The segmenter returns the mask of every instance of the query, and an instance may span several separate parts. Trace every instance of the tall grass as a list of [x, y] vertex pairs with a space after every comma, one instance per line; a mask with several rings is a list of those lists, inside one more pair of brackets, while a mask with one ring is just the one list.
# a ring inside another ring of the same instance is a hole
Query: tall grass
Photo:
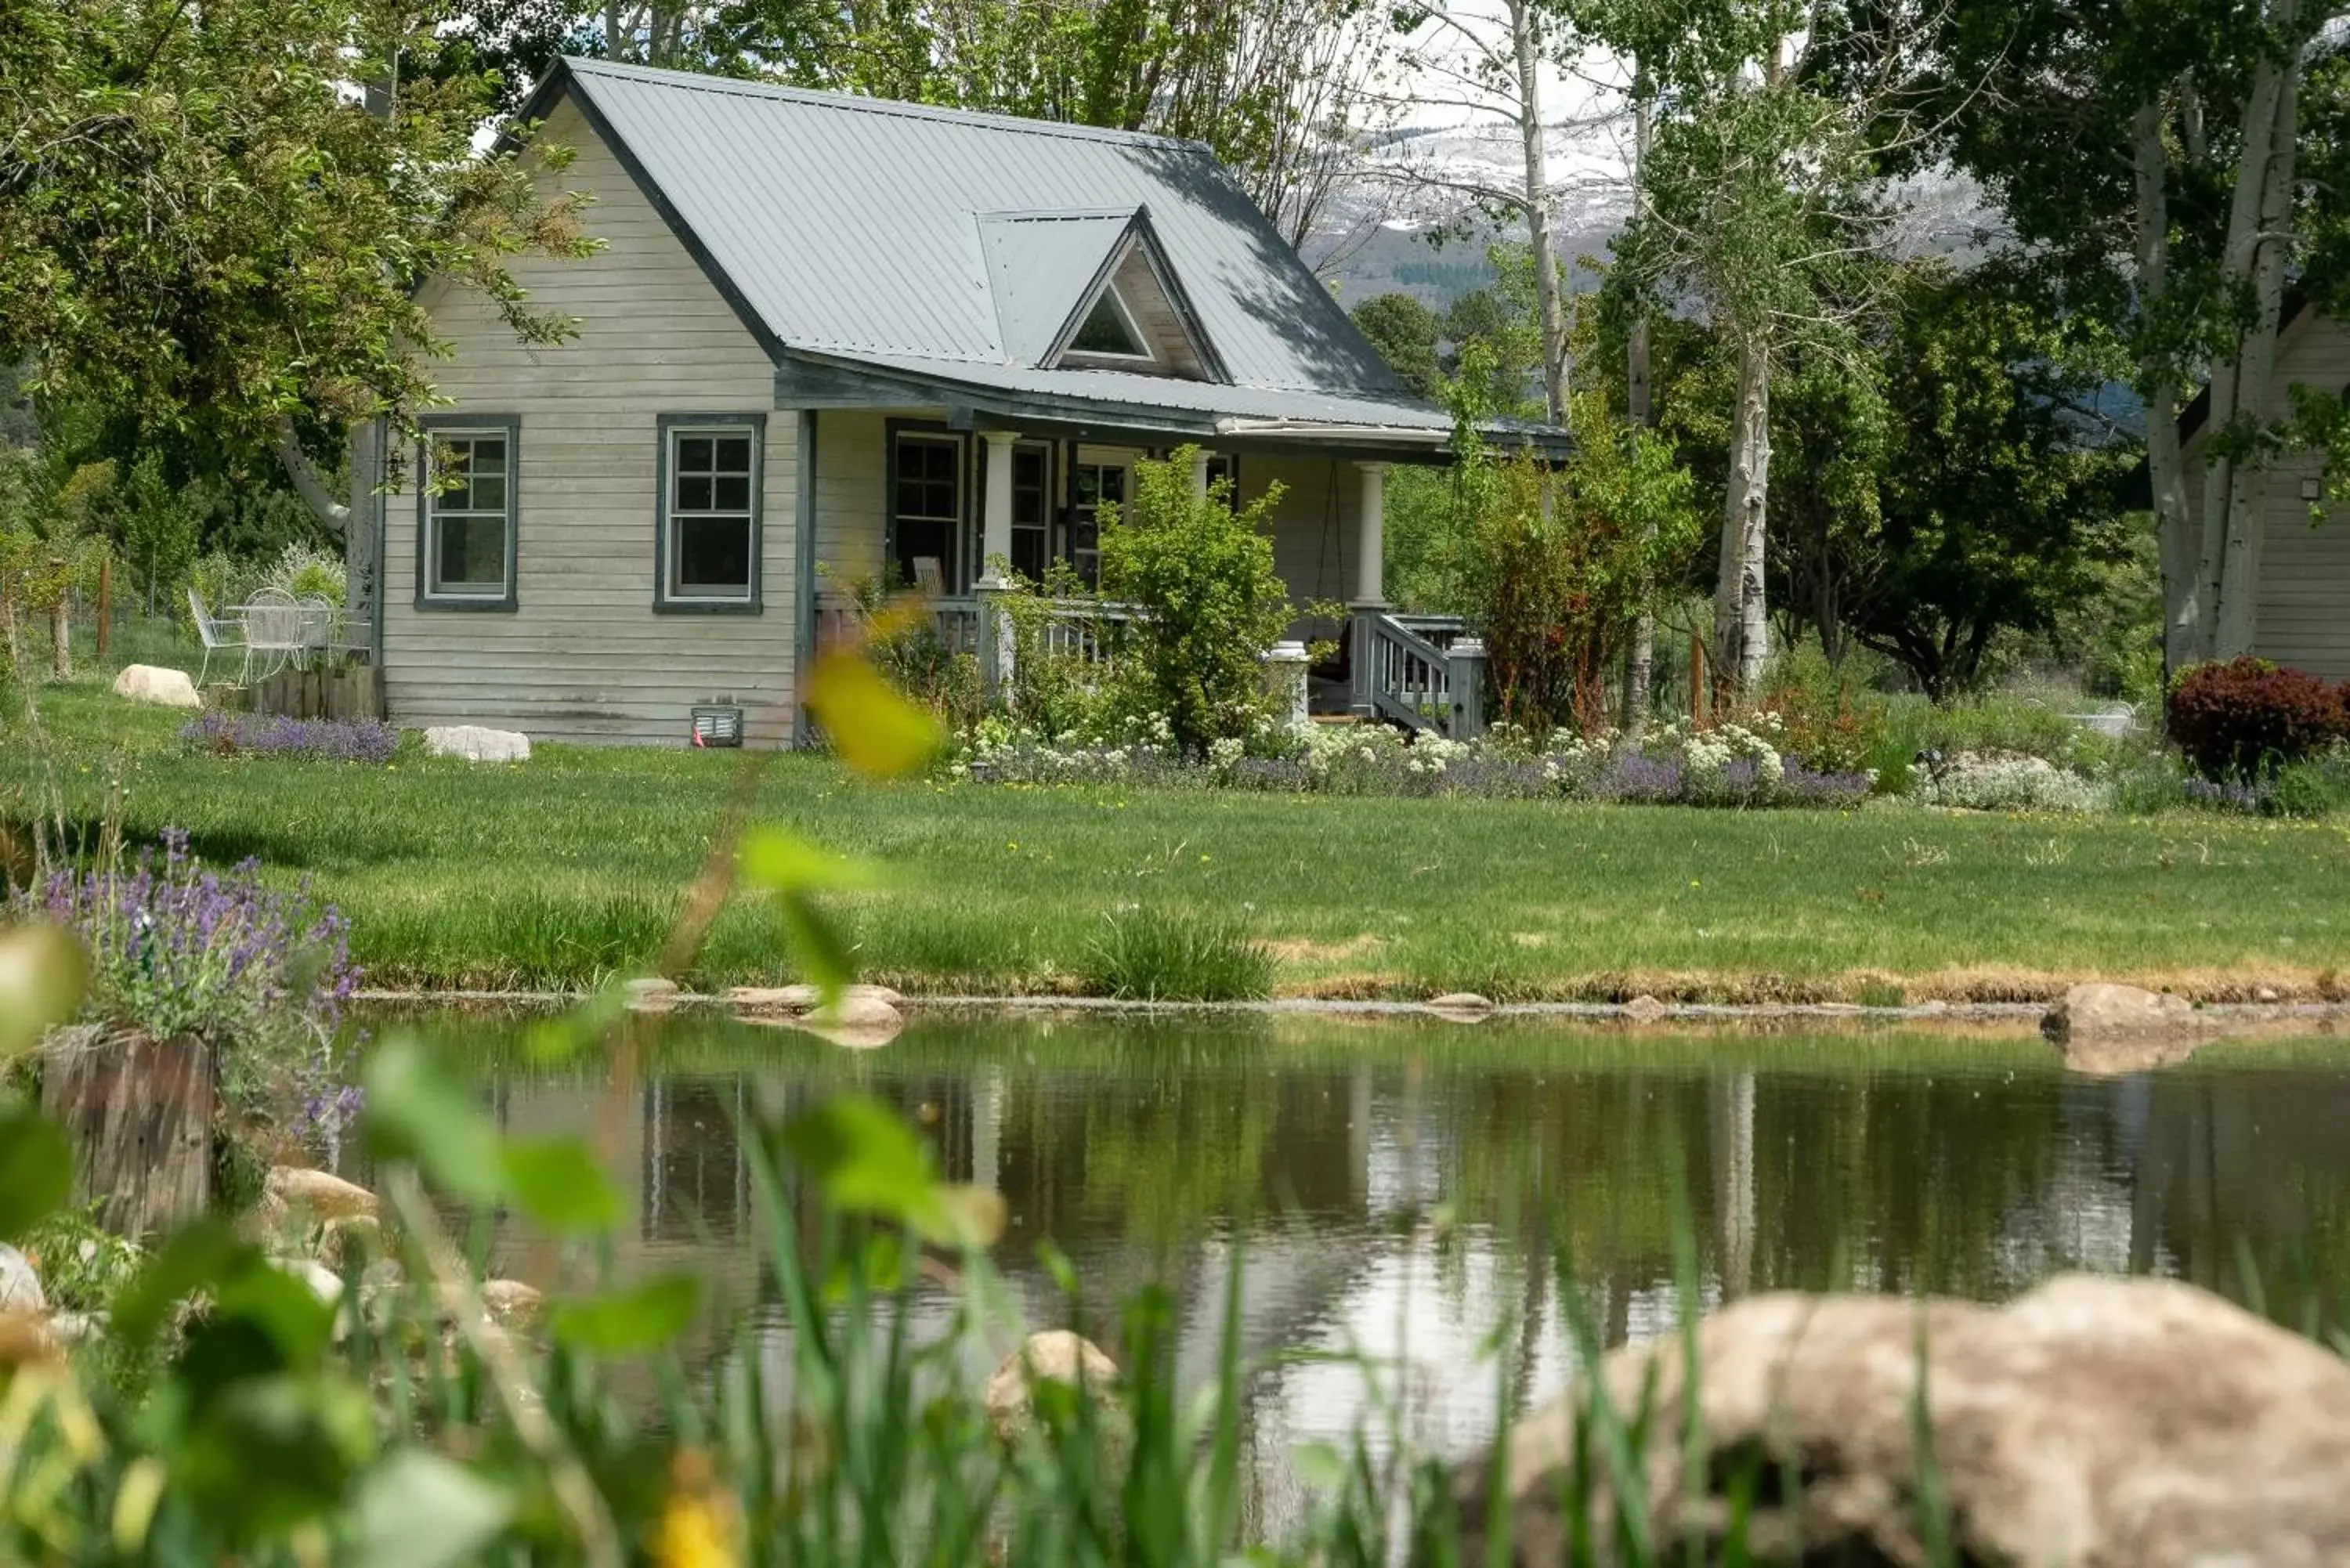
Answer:
[[1250, 935], [1244, 921], [1222, 916], [1138, 909], [1107, 916], [1089, 949], [1084, 975], [1090, 990], [1109, 997], [1151, 1001], [1222, 1001], [1260, 999], [1271, 995], [1274, 962], [1266, 948]]

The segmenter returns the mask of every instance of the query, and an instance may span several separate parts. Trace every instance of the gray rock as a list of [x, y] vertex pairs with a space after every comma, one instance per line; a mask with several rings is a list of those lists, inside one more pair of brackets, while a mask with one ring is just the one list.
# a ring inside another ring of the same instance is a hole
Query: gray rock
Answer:
[[1495, 1005], [1492, 1000], [1477, 993], [1453, 992], [1435, 997], [1425, 1005], [1430, 1012], [1453, 1022], [1477, 1022], [1492, 1015]]
[[[1684, 1398], [1689, 1378], [1679, 1335], [1608, 1355], [1598, 1374], [1626, 1420], [1648, 1400], [1655, 1423], [1641, 1462], [1652, 1537], [1671, 1561], [1692, 1536], [1704, 1561], [1719, 1561], [1729, 1515], [1725, 1492], [1748, 1463], [1762, 1467], [1748, 1548], [1758, 1561], [1922, 1563], [1929, 1560], [1919, 1532], [1915, 1399], [1922, 1334], [1931, 1449], [1946, 1499], [1953, 1561], [2048, 1568], [2314, 1568], [2350, 1561], [2350, 1363], [2207, 1293], [2176, 1282], [2064, 1277], [1999, 1310], [1948, 1300], [1774, 1294], [1744, 1300], [1707, 1319], [1696, 1332], [1698, 1410], [1709, 1449], [1702, 1473], [1684, 1480]], [[1565, 1563], [1568, 1546], [1559, 1481], [1572, 1461], [1580, 1393], [1573, 1392], [1513, 1428], [1507, 1471], [1515, 1564]], [[1476, 1459], [1455, 1472], [1460, 1515], [1473, 1534], [1484, 1521], [1489, 1467]], [[1616, 1505], [1604, 1483], [1593, 1504], [1603, 1522]], [[1485, 1542], [1470, 1540], [1461, 1560], [1484, 1561]], [[1786, 1494], [1779, 1478], [1792, 1469], [1801, 1487]]]
[[2120, 984], [2091, 983], [2072, 987], [2042, 1020], [2043, 1033], [2058, 1046], [2068, 1066], [2085, 1073], [2108, 1074], [2140, 1071], [2182, 1061], [2199, 1046], [2226, 1032], [2220, 1023], [2201, 1013], [2182, 997]]
[[271, 1167], [265, 1180], [265, 1196], [277, 1199], [290, 1211], [306, 1213], [312, 1221], [321, 1222], [358, 1216], [380, 1219], [382, 1201], [369, 1190], [325, 1170], [288, 1166]]
[[19, 1250], [0, 1242], [0, 1314], [46, 1313], [47, 1304], [39, 1277], [30, 1260]]
[[428, 753], [437, 756], [455, 756], [468, 761], [501, 763], [528, 761], [532, 749], [527, 736], [518, 732], [470, 725], [428, 727], [423, 732]]
[[1667, 1005], [1651, 995], [1644, 993], [1634, 998], [1623, 1006], [1624, 1016], [1635, 1023], [1648, 1023], [1657, 1022], [1666, 1017], [1670, 1011]]
[[679, 1006], [681, 989], [675, 981], [663, 977], [647, 976], [630, 979], [622, 987], [628, 1011], [638, 1012], [667, 1012]]

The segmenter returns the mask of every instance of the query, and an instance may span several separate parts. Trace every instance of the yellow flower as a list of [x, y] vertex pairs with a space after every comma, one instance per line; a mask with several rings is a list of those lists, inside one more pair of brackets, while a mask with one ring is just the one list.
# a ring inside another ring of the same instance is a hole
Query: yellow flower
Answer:
[[697, 1449], [680, 1449], [672, 1463], [673, 1490], [656, 1528], [652, 1556], [660, 1568], [733, 1568], [738, 1560], [735, 1546], [736, 1529], [730, 1499], [713, 1486], [708, 1457]]

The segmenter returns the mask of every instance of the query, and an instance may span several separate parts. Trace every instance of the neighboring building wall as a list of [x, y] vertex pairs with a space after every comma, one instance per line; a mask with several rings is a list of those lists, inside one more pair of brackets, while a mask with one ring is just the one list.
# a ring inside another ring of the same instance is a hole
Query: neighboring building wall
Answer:
[[[2334, 680], [2350, 679], [2350, 504], [2329, 504], [2323, 522], [2313, 525], [2302, 483], [2320, 472], [2320, 460], [2313, 453], [2280, 461], [2269, 482], [2253, 646], [2261, 656]], [[2339, 323], [2313, 312], [2305, 315], [2281, 344], [2269, 415], [2280, 419], [2291, 412], [2287, 388], [2296, 382], [2328, 393], [2350, 387], [2350, 335]]]
[[[562, 183], [595, 193], [585, 225], [605, 248], [584, 261], [515, 260], [513, 269], [536, 307], [578, 317], [578, 336], [560, 346], [525, 347], [477, 295], [442, 284], [426, 300], [455, 358], [436, 369], [438, 388], [460, 413], [518, 415], [516, 607], [509, 611], [418, 609], [414, 602], [419, 537], [413, 453], [405, 466], [408, 487], [386, 503], [385, 615], [386, 696], [393, 717], [405, 724], [484, 723], [566, 742], [686, 743], [693, 703], [723, 697], [743, 704], [752, 744], [788, 743], [794, 724], [797, 415], [775, 409], [772, 361], [570, 102], [551, 116], [546, 136], [578, 151]], [[759, 614], [655, 614], [657, 420], [662, 413], [767, 410]]]

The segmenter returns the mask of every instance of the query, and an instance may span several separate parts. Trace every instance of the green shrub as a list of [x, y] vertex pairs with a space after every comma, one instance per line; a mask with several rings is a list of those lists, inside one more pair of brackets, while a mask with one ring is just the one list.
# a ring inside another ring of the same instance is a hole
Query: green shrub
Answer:
[[2244, 777], [2305, 759], [2350, 734], [2350, 712], [2345, 712], [2344, 695], [2307, 672], [2247, 656], [2228, 661], [2190, 666], [2175, 679], [2169, 694], [2168, 718], [2170, 735], [2190, 762], [2209, 778]]
[[2274, 815], [2291, 817], [2316, 818], [2350, 811], [2350, 757], [2339, 749], [2324, 755], [2286, 764], [2276, 771], [2267, 804]]
[[1116, 675], [1130, 699], [1165, 719], [1173, 743], [1188, 754], [1204, 755], [1212, 742], [1253, 735], [1269, 711], [1260, 655], [1284, 633], [1292, 616], [1285, 585], [1275, 568], [1267, 518], [1283, 492], [1276, 483], [1253, 504], [1237, 510], [1230, 481], [1220, 481], [1204, 495], [1194, 491], [1191, 475], [1196, 449], [1185, 446], [1165, 462], [1141, 462], [1135, 469], [1135, 497], [1124, 507], [1105, 506], [1100, 535], [1101, 580], [1105, 596], [1133, 603], [1146, 612], [1133, 627]]
[[1274, 961], [1269, 951], [1251, 936], [1243, 923], [1222, 917], [1139, 910], [1110, 916], [1087, 951], [1088, 991], [1118, 998], [1146, 1000], [1218, 1001], [1259, 999], [1270, 994]]

